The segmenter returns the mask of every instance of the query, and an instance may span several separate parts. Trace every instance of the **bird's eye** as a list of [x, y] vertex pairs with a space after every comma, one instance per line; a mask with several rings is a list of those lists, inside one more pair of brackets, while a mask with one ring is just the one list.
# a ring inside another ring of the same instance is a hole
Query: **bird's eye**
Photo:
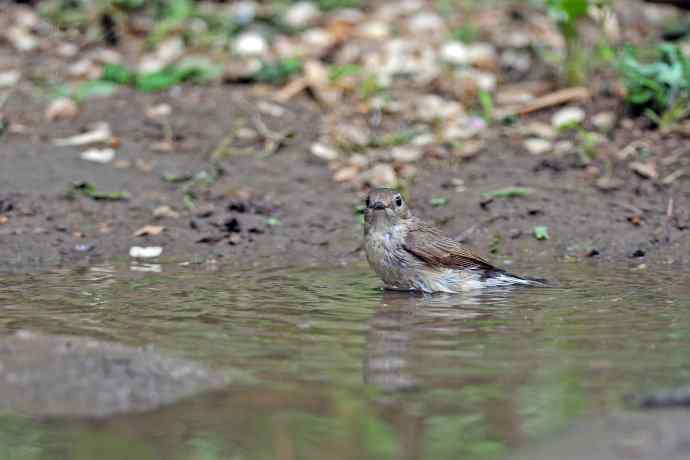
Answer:
[[402, 199], [400, 195], [398, 195], [397, 197], [396, 195], [395, 202], [396, 206], [401, 207], [403, 203]]
[[368, 195], [365, 201], [365, 205], [368, 209], [370, 206], [370, 199]]

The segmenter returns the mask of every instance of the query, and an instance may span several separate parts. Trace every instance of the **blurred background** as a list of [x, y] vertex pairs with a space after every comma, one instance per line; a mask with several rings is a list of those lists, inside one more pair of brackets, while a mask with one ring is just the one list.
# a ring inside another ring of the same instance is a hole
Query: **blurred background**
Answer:
[[[125, 252], [133, 233], [161, 239], [180, 253], [228, 254], [228, 246], [243, 246], [266, 234], [277, 236], [265, 247], [269, 256], [293, 243], [305, 228], [322, 235], [305, 243], [308, 253], [335, 241], [353, 242], [358, 233], [357, 206], [368, 186], [395, 186], [411, 195], [414, 205], [450, 231], [496, 254], [516, 252], [516, 248], [548, 248], [549, 256], [640, 258], [686, 235], [662, 260], [675, 264], [687, 251], [688, 154], [690, 79], [688, 2], [579, 0], [490, 1], [435, 0], [371, 1], [360, 0], [264, 1], [123, 0], [4, 1], [0, 7], [0, 97], [3, 172], [0, 177], [6, 210], [0, 207], [0, 222], [49, 234], [54, 227], [66, 234], [46, 244], [38, 260], [60, 261], [99, 249], [104, 257]], [[40, 208], [50, 202], [57, 215], [48, 225], [27, 219], [49, 212]], [[357, 248], [352, 244], [329, 255], [341, 255]], [[162, 232], [177, 225], [177, 236]]]

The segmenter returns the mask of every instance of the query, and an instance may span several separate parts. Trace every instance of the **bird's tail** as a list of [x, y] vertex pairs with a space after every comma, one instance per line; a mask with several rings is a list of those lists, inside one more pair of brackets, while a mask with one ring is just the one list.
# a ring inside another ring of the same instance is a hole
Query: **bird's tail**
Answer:
[[496, 270], [487, 277], [487, 283], [493, 284], [497, 286], [504, 285], [522, 285], [540, 287], [552, 287], [553, 285], [545, 279], [541, 278], [532, 278], [519, 276], [502, 270]]

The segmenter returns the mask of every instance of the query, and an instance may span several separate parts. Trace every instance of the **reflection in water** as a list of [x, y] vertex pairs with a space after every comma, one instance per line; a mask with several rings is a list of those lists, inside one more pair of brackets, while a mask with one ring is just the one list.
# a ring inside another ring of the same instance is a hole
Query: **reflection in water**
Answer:
[[385, 291], [380, 305], [368, 323], [366, 358], [364, 367], [365, 383], [372, 384], [387, 391], [410, 390], [417, 386], [418, 380], [413, 374], [411, 363], [415, 357], [414, 343], [417, 336], [438, 334], [442, 336], [460, 334], [470, 326], [466, 320], [482, 317], [489, 318], [490, 312], [481, 310], [481, 299], [500, 300], [499, 293], [467, 293], [459, 295], [441, 294], [413, 294], [401, 292]]
[[163, 352], [193, 359], [227, 373], [234, 383], [224, 391], [191, 399], [158, 411], [97, 421], [44, 422], [11, 416], [0, 417], [0, 457], [22, 460], [199, 459], [482, 459], [496, 457], [556, 431], [577, 416], [607, 413], [620, 408], [623, 394], [655, 387], [668, 387], [688, 380], [687, 348], [690, 344], [690, 278], [676, 273], [653, 273], [572, 265], [544, 267], [566, 287], [555, 289], [521, 289], [465, 295], [422, 296], [381, 291], [367, 267], [250, 270], [242, 272], [195, 272], [193, 267], [144, 270], [107, 266], [30, 276], [0, 276], [0, 335], [26, 328], [45, 333], [84, 335], [134, 345], [153, 344]]

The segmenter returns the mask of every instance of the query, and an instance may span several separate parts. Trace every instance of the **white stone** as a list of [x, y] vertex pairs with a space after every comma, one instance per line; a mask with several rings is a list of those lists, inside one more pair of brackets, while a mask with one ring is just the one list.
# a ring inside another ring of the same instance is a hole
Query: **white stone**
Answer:
[[4, 71], [0, 72], [0, 88], [13, 86], [20, 80], [21, 74], [18, 70], [10, 70], [8, 71]]
[[454, 65], [468, 65], [470, 62], [470, 55], [467, 46], [461, 42], [457, 41], [452, 41], [443, 45], [441, 49], [441, 56], [442, 60]]
[[320, 18], [321, 14], [320, 10], [314, 3], [306, 1], [301, 1], [292, 5], [285, 13], [283, 20], [288, 26], [299, 29], [307, 27], [315, 23]]
[[468, 58], [471, 64], [475, 64], [492, 60], [496, 60], [496, 52], [495, 48], [492, 44], [488, 43], [474, 43], [467, 46], [467, 50]]
[[396, 147], [391, 150], [391, 155], [394, 160], [401, 162], [413, 162], [417, 161], [422, 158], [423, 154], [422, 149], [409, 146], [399, 146], [401, 147]]
[[255, 56], [265, 54], [268, 50], [268, 44], [265, 38], [260, 34], [253, 32], [246, 32], [239, 35], [235, 40], [233, 47], [235, 53], [242, 56]]
[[565, 127], [573, 125], [577, 125], [584, 121], [585, 115], [584, 110], [579, 107], [575, 106], [568, 106], [556, 112], [553, 116], [551, 120], [554, 127], [559, 128]]
[[529, 138], [524, 141], [523, 145], [528, 152], [534, 155], [539, 155], [547, 153], [552, 150], [553, 147], [552, 142], [546, 139], [538, 138]]
[[232, 17], [238, 24], [242, 25], [246, 25], [250, 23], [255, 19], [257, 7], [255, 2], [251, 1], [239, 1], [232, 3], [230, 13]]
[[49, 121], [70, 119], [76, 116], [79, 110], [77, 104], [70, 98], [62, 97], [54, 100], [49, 104], [45, 111], [45, 116]]
[[85, 151], [81, 153], [80, 158], [87, 161], [103, 164], [109, 163], [114, 159], [115, 155], [115, 151], [111, 148], [107, 148], [103, 149], [90, 149]]
[[371, 20], [373, 21], [368, 21], [360, 25], [358, 29], [358, 33], [361, 37], [370, 39], [379, 40], [386, 38], [390, 35], [390, 25], [383, 21]]
[[158, 257], [162, 254], [163, 248], [155, 246], [148, 247], [144, 247], [135, 246], [131, 247], [128, 255], [133, 258], [153, 258]]
[[332, 147], [322, 143], [316, 143], [312, 144], [311, 149], [311, 153], [317, 157], [327, 161], [331, 161], [337, 159], [339, 155], [338, 151]]

